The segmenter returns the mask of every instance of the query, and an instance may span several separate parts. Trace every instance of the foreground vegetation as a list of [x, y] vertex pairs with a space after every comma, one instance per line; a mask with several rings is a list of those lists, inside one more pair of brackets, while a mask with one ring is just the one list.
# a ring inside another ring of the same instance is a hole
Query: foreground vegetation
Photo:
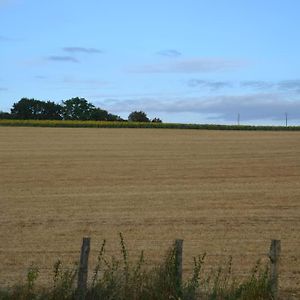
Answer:
[[300, 131], [300, 126], [261, 126], [239, 125], [227, 125], [205, 124], [191, 124], [171, 123], [149, 122], [139, 122], [117, 121], [85, 121], [63, 120], [24, 120], [4, 119], [0, 121], [0, 126], [17, 126], [40, 127], [63, 127], [78, 128], [82, 127], [93, 128], [153, 128], [176, 129], [196, 129], [219, 130], [249, 130], [256, 131], [254, 130], [273, 131]]
[[101, 247], [86, 294], [79, 296], [75, 286], [78, 268], [76, 264], [70, 269], [63, 267], [61, 260], [55, 263], [53, 269], [53, 283], [51, 287], [45, 288], [40, 288], [35, 285], [39, 274], [38, 268], [34, 266], [30, 267], [27, 274], [27, 281], [10, 289], [0, 290], [0, 299], [30, 300], [35, 299], [99, 299], [104, 300], [108, 299], [121, 300], [153, 300], [180, 299], [185, 300], [208, 299], [212, 300], [223, 299], [242, 299], [246, 300], [273, 299], [271, 294], [268, 268], [258, 262], [248, 277], [243, 280], [237, 280], [232, 274], [232, 266], [230, 257], [226, 265], [210, 272], [203, 272], [205, 254], [194, 258], [194, 263], [192, 275], [182, 283], [178, 278], [178, 267], [176, 251], [175, 247], [171, 248], [161, 264], [153, 268], [148, 268], [142, 251], [136, 263], [130, 263], [127, 249], [120, 233], [121, 258], [107, 257], [105, 250], [105, 239]]

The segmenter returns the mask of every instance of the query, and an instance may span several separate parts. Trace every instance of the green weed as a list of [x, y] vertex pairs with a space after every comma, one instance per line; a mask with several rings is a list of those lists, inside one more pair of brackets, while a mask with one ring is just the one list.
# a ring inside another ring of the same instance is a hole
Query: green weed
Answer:
[[[105, 249], [106, 241], [104, 240], [100, 248], [96, 263], [85, 298], [87, 300], [171, 300], [253, 300], [272, 299], [269, 278], [269, 268], [258, 261], [249, 276], [243, 280], [239, 280], [233, 276], [232, 267], [232, 257], [215, 271], [208, 272], [203, 270], [206, 254], [193, 258], [193, 270], [190, 277], [181, 282], [178, 276], [178, 257], [175, 245], [169, 249], [161, 263], [153, 267], [149, 267], [145, 261], [143, 250], [136, 261], [131, 262], [124, 238], [120, 232], [120, 258], [107, 256]], [[59, 259], [53, 266], [53, 282], [52, 287], [42, 289], [36, 286], [36, 282], [39, 272], [38, 268], [32, 265], [28, 270], [26, 283], [7, 289], [0, 289], [0, 300], [6, 300], [10, 299], [15, 300], [69, 300], [76, 299], [76, 282], [78, 266], [74, 264], [73, 268], [66, 268]]]

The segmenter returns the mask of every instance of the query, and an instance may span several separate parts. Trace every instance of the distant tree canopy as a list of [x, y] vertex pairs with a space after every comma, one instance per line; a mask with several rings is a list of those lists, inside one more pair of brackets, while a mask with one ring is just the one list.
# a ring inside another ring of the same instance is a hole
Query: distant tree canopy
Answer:
[[6, 112], [0, 111], [0, 119], [11, 119], [12, 118], [10, 113]]
[[162, 120], [159, 118], [155, 118], [150, 121], [153, 123], [162, 123]]
[[135, 112], [131, 112], [128, 117], [128, 121], [135, 122], [149, 122], [158, 123], [162, 123], [162, 120], [158, 118], [155, 118], [151, 120], [148, 118], [146, 113], [142, 111], [133, 111]]
[[45, 102], [33, 99], [23, 98], [18, 102], [13, 104], [13, 106], [11, 110], [11, 114], [12, 118], [19, 119], [50, 119], [48, 120], [55, 119], [62, 119], [61, 112], [62, 108], [61, 105], [55, 103], [50, 101]]
[[[61, 102], [60, 104], [50, 101], [43, 101], [31, 98], [23, 98], [12, 105], [11, 113], [0, 111], [0, 119], [21, 119], [44, 120], [78, 120], [83, 121], [87, 120], [104, 121], [124, 121], [120, 116], [112, 114], [107, 111], [95, 106], [84, 98], [75, 97]], [[151, 120], [147, 117], [146, 113], [142, 111], [133, 111], [128, 117], [128, 121], [137, 122], [162, 122], [158, 117]]]
[[13, 104], [10, 114], [6, 112], [0, 112], [0, 119], [28, 119], [51, 120], [87, 120], [110, 121], [123, 121], [123, 119], [116, 115], [109, 113], [105, 110], [96, 107], [85, 99], [77, 97], [62, 101], [62, 104], [58, 104], [54, 102], [37, 100], [35, 99], [23, 98], [19, 101]]
[[68, 100], [62, 102], [63, 104], [62, 109], [62, 113], [63, 119], [68, 120], [90, 120], [91, 118], [92, 113], [95, 108], [95, 106], [87, 101], [87, 99], [75, 97], [77, 98], [72, 98]]
[[150, 120], [147, 116], [145, 112], [141, 111], [133, 111], [135, 112], [131, 112], [128, 117], [128, 121], [137, 122], [150, 122]]
[[108, 111], [98, 108], [94, 108], [91, 113], [90, 118], [90, 120], [101, 121], [124, 121], [120, 116], [109, 113], [108, 112]]

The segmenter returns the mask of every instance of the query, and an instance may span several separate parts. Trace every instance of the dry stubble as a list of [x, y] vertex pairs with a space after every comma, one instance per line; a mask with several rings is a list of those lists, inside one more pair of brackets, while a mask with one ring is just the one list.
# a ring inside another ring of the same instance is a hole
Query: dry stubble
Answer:
[[270, 238], [282, 239], [281, 286], [299, 290], [300, 280], [300, 132], [268, 132], [132, 129], [11, 128], [3, 126], [0, 130], [0, 235], [0, 285], [13, 283], [24, 274], [31, 261], [36, 262], [45, 275], [40, 278], [45, 282], [48, 278], [52, 264], [59, 257], [68, 262], [78, 258], [82, 235], [90, 235], [92, 239], [92, 262], [103, 238], [107, 238], [110, 254], [120, 253], [117, 232], [122, 231], [133, 256], [140, 250], [144, 248], [146, 257], [155, 262], [160, 257], [175, 238], [184, 238], [185, 271], [189, 270], [192, 256], [206, 251], [208, 255], [207, 262], [214, 265], [232, 255], [235, 271], [241, 275], [251, 267], [256, 260], [268, 252]]

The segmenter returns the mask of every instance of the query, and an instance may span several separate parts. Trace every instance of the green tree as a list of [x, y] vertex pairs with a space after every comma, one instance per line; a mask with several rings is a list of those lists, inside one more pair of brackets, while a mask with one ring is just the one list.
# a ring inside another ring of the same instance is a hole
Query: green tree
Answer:
[[33, 99], [23, 98], [21, 100], [13, 104], [11, 111], [13, 118], [20, 119], [34, 119], [36, 114], [37, 114], [37, 100]]
[[109, 113], [108, 116], [107, 120], [110, 121], [124, 121], [120, 116]]
[[0, 119], [11, 119], [12, 117], [10, 113], [6, 112], [0, 111]]
[[2, 112], [0, 110], [0, 119], [8, 118], [21, 119], [42, 119], [49, 120], [54, 119], [77, 120], [87, 120], [110, 121], [124, 121], [119, 116], [109, 113], [105, 110], [96, 107], [85, 99], [77, 97], [64, 101], [62, 101], [62, 105], [49, 101], [46, 102], [34, 99], [23, 98], [18, 102], [14, 103], [11, 110], [11, 114]]
[[151, 122], [154, 123], [162, 123], [162, 120], [160, 118], [156, 118], [156, 117], [152, 119]]
[[58, 120], [62, 119], [62, 106], [59, 104], [55, 103], [51, 101], [46, 101], [48, 102], [42, 102], [42, 110], [41, 115], [42, 119], [53, 120]]
[[103, 110], [99, 108], [95, 108], [91, 110], [91, 120], [102, 121], [107, 121], [108, 119], [108, 115], [109, 115], [107, 111], [105, 110]]
[[91, 112], [91, 120], [102, 121], [122, 121], [124, 120], [120, 117], [116, 115], [109, 113], [105, 110], [103, 110], [99, 108], [93, 108]]
[[11, 110], [11, 114], [12, 118], [19, 119], [61, 119], [61, 107], [60, 105], [50, 101], [45, 102], [45, 101], [36, 100], [36, 99], [23, 98], [18, 102], [13, 104], [13, 106]]
[[95, 106], [87, 101], [86, 99], [77, 97], [76, 98], [72, 98], [63, 102], [62, 114], [64, 119], [69, 120], [90, 120], [92, 119], [92, 115], [95, 109]]
[[128, 117], [128, 120], [134, 122], [150, 122], [150, 121], [145, 112], [141, 111], [133, 111], [135, 112], [131, 112]]

